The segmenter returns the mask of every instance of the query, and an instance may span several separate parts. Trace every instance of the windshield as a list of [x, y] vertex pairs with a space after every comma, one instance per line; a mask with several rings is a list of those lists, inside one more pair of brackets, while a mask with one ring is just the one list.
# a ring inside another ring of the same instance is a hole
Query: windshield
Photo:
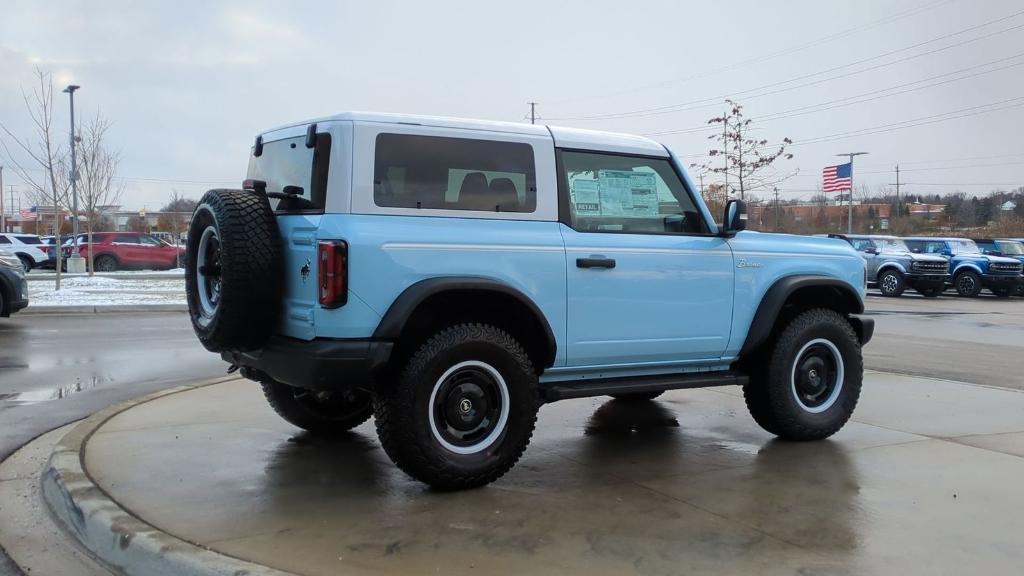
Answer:
[[909, 249], [902, 239], [894, 238], [879, 238], [875, 240], [880, 252], [889, 253], [909, 253]]
[[949, 241], [951, 248], [953, 254], [980, 254], [981, 252], [975, 242], [971, 240], [960, 239], [958, 240], [953, 240]]
[[1000, 241], [998, 247], [999, 251], [1007, 255], [1024, 255], [1024, 243], [1013, 241]]

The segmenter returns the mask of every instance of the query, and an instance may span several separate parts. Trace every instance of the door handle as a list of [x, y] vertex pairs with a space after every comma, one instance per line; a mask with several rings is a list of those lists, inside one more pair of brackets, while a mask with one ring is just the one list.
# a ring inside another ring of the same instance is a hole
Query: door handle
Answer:
[[576, 266], [579, 268], [606, 268], [611, 269], [616, 267], [616, 260], [609, 258], [576, 258]]

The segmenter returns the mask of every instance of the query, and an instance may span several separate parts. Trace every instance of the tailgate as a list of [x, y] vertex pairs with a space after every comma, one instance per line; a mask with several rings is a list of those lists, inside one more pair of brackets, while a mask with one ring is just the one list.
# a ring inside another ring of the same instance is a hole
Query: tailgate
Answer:
[[318, 302], [316, 259], [317, 253], [316, 234], [322, 215], [295, 214], [293, 215], [278, 215], [277, 219], [282, 239], [283, 255], [283, 306], [280, 333], [290, 337], [311, 340], [314, 336], [314, 312]]

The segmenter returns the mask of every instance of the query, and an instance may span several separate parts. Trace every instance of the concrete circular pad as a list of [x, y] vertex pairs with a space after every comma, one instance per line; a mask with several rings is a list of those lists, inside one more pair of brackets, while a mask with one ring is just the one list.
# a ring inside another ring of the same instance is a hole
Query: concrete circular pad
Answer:
[[516, 468], [489, 488], [439, 494], [406, 477], [391, 464], [377, 442], [371, 422], [338, 439], [317, 439], [281, 421], [266, 405], [256, 384], [237, 380], [161, 396], [94, 423], [80, 456], [91, 481], [119, 506], [146, 525], [220, 557], [300, 574], [510, 574], [841, 573], [1017, 573], [1024, 557], [1024, 405], [1022, 392], [869, 372], [856, 418], [831, 440], [813, 443], [782, 443], [759, 429], [748, 416], [738, 388], [675, 391], [649, 402], [625, 402], [602, 398], [560, 402], [542, 408], [533, 442]]

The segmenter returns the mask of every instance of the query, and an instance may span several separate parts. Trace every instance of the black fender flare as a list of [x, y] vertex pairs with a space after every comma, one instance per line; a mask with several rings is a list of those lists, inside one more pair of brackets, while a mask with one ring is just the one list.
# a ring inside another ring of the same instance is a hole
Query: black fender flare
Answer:
[[[780, 313], [788, 298], [797, 291], [808, 288], [823, 287], [834, 289], [842, 300], [842, 310], [848, 314], [860, 314], [864, 312], [863, 302], [851, 285], [834, 277], [814, 275], [793, 275], [778, 279], [766, 292], [757, 309], [740, 352], [740, 358], [751, 354], [769, 338]], [[863, 344], [870, 338], [873, 331], [873, 319], [850, 318]]]
[[373, 338], [394, 341], [400, 337], [408, 320], [420, 304], [431, 297], [444, 292], [455, 291], [490, 292], [512, 297], [523, 305], [531, 312], [543, 331], [547, 346], [548, 354], [546, 367], [553, 365], [557, 349], [554, 334], [546, 317], [533, 300], [514, 287], [493, 279], [478, 277], [439, 277], [419, 281], [406, 288], [393, 302], [374, 331]]

